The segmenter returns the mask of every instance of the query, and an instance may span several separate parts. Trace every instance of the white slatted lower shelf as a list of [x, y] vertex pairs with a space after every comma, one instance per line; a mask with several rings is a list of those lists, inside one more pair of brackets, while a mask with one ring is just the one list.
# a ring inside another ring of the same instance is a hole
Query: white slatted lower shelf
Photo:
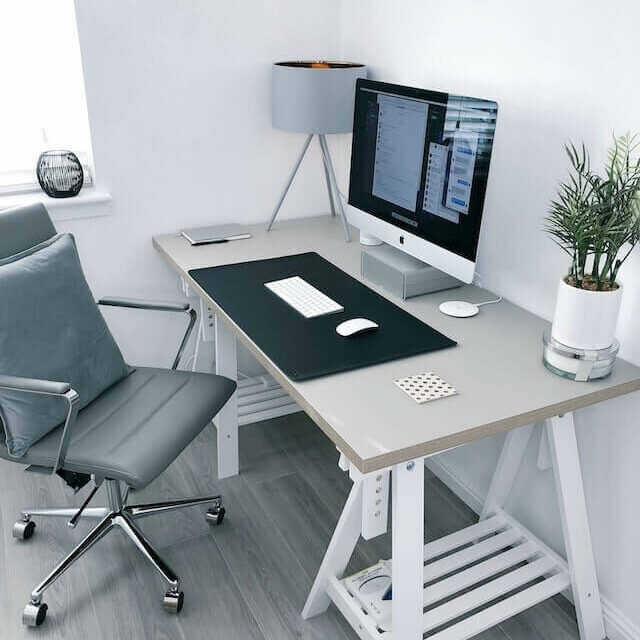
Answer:
[[[423, 623], [424, 632], [429, 640], [465, 640], [561, 592], [571, 585], [565, 562], [548, 549], [511, 518], [499, 514], [488, 519], [430, 543], [424, 546], [424, 604]], [[378, 626], [374, 617], [349, 590], [349, 582], [332, 577], [327, 591], [331, 599], [363, 640], [394, 640], [393, 631], [384, 631]]]
[[238, 422], [241, 426], [301, 411], [300, 407], [276, 381], [273, 377], [267, 374], [238, 381]]

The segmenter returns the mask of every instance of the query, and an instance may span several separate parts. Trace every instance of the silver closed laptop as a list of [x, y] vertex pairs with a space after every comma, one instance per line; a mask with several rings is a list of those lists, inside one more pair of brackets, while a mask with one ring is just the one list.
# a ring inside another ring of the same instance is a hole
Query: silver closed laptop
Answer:
[[238, 224], [229, 224], [225, 225], [221, 225], [184, 229], [179, 233], [184, 237], [193, 245], [224, 242], [234, 240], [250, 238], [251, 236], [246, 226]]

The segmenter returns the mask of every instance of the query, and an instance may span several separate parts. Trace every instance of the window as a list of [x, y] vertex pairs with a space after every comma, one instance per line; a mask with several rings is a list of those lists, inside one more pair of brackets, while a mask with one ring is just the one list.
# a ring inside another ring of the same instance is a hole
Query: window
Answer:
[[53, 149], [68, 149], [77, 154], [85, 169], [85, 185], [92, 185], [90, 133], [84, 88], [74, 5], [73, 0], [11, 0], [0, 3], [0, 179], [0, 194], [26, 192], [39, 189], [34, 167], [41, 152]]

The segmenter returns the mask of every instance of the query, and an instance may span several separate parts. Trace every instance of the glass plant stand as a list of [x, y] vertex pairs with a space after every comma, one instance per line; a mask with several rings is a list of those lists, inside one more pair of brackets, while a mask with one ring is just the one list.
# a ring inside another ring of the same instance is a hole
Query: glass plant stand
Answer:
[[587, 381], [605, 378], [612, 372], [619, 349], [619, 343], [616, 339], [611, 346], [605, 349], [595, 350], [576, 349], [565, 345], [554, 339], [551, 334], [550, 326], [543, 331], [543, 362], [545, 367], [557, 375], [576, 381]]

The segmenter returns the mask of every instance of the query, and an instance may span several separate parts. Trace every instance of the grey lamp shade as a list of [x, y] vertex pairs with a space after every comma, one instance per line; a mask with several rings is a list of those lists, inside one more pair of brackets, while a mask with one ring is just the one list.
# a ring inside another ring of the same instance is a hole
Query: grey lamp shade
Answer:
[[347, 133], [352, 131], [355, 88], [356, 78], [367, 77], [367, 68], [363, 64], [339, 62], [298, 62], [276, 62], [272, 68], [272, 120], [274, 128], [292, 132], [311, 134], [324, 134]]

